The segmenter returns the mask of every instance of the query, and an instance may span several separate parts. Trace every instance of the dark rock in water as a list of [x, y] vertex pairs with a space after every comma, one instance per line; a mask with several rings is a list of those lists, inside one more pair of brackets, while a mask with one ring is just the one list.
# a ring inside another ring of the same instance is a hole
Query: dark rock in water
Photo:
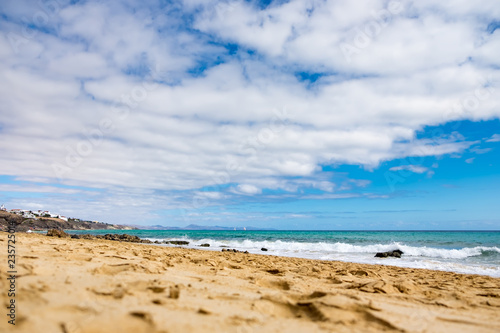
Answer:
[[[97, 238], [101, 238], [107, 240], [119, 241], [130, 242], [141, 243], [145, 241], [136, 236], [125, 234], [106, 234], [103, 236], [96, 236]], [[148, 241], [146, 242], [150, 242], [152, 241]]]
[[210, 244], [206, 243], [199, 245], [201, 247], [210, 247]]
[[80, 235], [80, 238], [85, 239], [101, 239], [115, 241], [129, 242], [140, 243], [152, 243], [152, 241], [148, 240], [143, 240], [136, 236], [125, 234], [116, 234], [94, 235], [90, 235], [86, 234], [84, 235]]
[[143, 243], [146, 241], [146, 243], [152, 242], [148, 240], [141, 240], [138, 236], [134, 236], [125, 234], [122, 235], [120, 235], [119, 240], [125, 241], [128, 242], [139, 242]]
[[187, 245], [190, 243], [187, 241], [183, 241], [176, 240], [172, 241], [166, 241], [166, 244], [181, 245]]
[[[82, 234], [80, 235], [71, 235], [71, 238], [80, 239], [85, 239], [89, 240], [100, 239], [115, 241], [127, 242], [140, 243], [145, 243], [150, 244], [154, 242], [146, 239], [142, 239], [137, 236], [130, 235], [126, 234], [114, 234], [96, 235], [86, 234]], [[69, 234], [68, 237], [70, 236]]]
[[94, 239], [97, 238], [93, 235], [87, 234], [82, 234], [84, 235], [80, 235], [80, 239]]
[[246, 251], [243, 253], [247, 254], [250, 252]]
[[158, 241], [154, 241], [155, 244], [162, 244]]
[[226, 249], [224, 248], [220, 251], [225, 252], [241, 253], [247, 253], [248, 255], [248, 251], [245, 251], [245, 252], [235, 249]]
[[382, 252], [376, 253], [375, 257], [384, 258], [390, 257], [401, 258], [401, 256], [404, 252], [398, 249], [393, 251]]
[[64, 238], [70, 237], [71, 236], [62, 230], [52, 229], [51, 229], [47, 231], [47, 236], [55, 237]]
[[266, 248], [261, 248], [261, 251], [268, 251], [268, 249]]

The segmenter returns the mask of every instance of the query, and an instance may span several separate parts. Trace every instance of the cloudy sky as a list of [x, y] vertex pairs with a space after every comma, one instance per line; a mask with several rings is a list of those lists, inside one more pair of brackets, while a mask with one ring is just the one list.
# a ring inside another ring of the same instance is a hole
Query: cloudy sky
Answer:
[[268, 227], [292, 229], [500, 229], [499, 189], [500, 185], [500, 7], [498, 0], [456, 1], [306, 0], [245, 1], [241, 0], [115, 1], [7, 0], [0, 4], [0, 202], [9, 208], [44, 209], [67, 216], [124, 224], [184, 226], [188, 224]]

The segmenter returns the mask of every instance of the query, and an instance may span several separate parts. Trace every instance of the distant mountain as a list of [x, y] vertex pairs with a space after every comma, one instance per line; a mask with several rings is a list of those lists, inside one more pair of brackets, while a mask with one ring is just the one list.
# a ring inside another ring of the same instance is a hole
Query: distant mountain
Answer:
[[205, 230], [209, 231], [213, 230], [214, 231], [219, 230], [223, 231], [225, 230], [229, 231], [232, 230], [243, 231], [246, 229], [247, 231], [270, 230], [277, 230], [270, 228], [260, 228], [249, 226], [250, 227], [235, 227], [213, 226], [203, 226], [192, 224], [185, 227], [175, 227], [158, 225], [148, 226], [144, 226], [134, 225], [135, 228], [146, 230]]

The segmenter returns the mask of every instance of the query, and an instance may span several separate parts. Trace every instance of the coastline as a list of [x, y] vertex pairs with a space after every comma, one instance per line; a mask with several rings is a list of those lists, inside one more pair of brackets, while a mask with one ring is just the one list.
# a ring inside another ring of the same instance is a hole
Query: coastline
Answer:
[[[178, 332], [182, 331], [231, 332], [270, 332], [387, 331], [428, 332], [456, 331], [467, 332], [500, 332], [500, 279], [481, 275], [471, 275], [431, 270], [274, 256], [152, 246], [146, 244], [111, 241], [47, 237], [43, 235], [17, 233], [17, 328], [18, 332]], [[7, 256], [4, 250], [1, 255], [1, 289], [6, 289], [6, 270]], [[0, 232], [0, 243], [6, 247], [7, 233]], [[10, 329], [5, 318], [0, 323], [0, 329]], [[2, 294], [2, 305], [8, 302], [7, 295]]]
[[[256, 254], [263, 254], [262, 248], [269, 249], [264, 253], [278, 256], [372, 264], [388, 265], [401, 267], [448, 271], [464, 274], [478, 274], [500, 278], [500, 231], [485, 232], [481, 231], [335, 231], [216, 231], [205, 230], [177, 231], [135, 230], [126, 232], [126, 234], [139, 237], [144, 242], [152, 242], [162, 245], [172, 240], [185, 242], [188, 248], [200, 248], [200, 244], [210, 244], [204, 249], [220, 251], [221, 248], [228, 247]], [[377, 258], [375, 253], [401, 250], [403, 254], [400, 258]], [[124, 231], [90, 231], [92, 235], [120, 234]], [[87, 231], [67, 231], [79, 235]]]

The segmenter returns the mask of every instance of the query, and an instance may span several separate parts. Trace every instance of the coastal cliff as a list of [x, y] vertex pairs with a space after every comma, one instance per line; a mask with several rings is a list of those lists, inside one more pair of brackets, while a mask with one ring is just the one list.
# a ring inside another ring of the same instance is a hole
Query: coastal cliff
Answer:
[[67, 230], [124, 230], [131, 230], [137, 228], [122, 225], [110, 224], [99, 222], [83, 221], [79, 219], [75, 219], [71, 218], [67, 221], [57, 218], [42, 217], [40, 218], [28, 218], [15, 214], [3, 211], [0, 211], [0, 230], [7, 230], [9, 223], [15, 223], [17, 232], [25, 232], [29, 230], [46, 230], [50, 229]]

